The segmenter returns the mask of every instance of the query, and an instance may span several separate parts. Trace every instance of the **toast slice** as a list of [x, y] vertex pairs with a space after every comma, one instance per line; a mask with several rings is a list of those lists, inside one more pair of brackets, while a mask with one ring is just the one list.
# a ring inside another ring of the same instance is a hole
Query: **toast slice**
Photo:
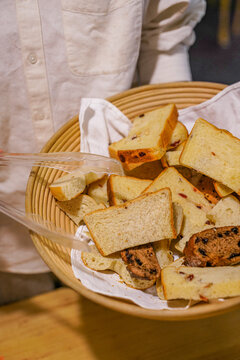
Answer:
[[207, 217], [208, 221], [202, 227], [198, 225], [198, 226], [192, 228], [190, 232], [185, 235], [175, 246], [178, 251], [183, 252], [184, 248], [186, 244], [189, 240], [191, 236], [201, 231], [213, 228], [214, 226], [219, 227], [240, 225], [240, 203], [238, 199], [231, 195], [222, 199], [207, 213]]
[[173, 221], [173, 214], [171, 191], [167, 188], [153, 193], [149, 193], [138, 197], [137, 199], [131, 200], [123, 204], [110, 207], [103, 210], [98, 210], [84, 216], [84, 220], [90, 232], [92, 238], [101, 254], [105, 256], [128, 248], [153, 242], [164, 239], [175, 238], [176, 234]]
[[188, 132], [185, 126], [185, 125], [178, 121], [173, 131], [167, 150], [171, 150], [176, 148], [181, 144], [187, 140], [188, 136]]
[[142, 114], [143, 116], [138, 117], [134, 120], [133, 125], [127, 137], [122, 139], [121, 140], [110, 145], [109, 150], [110, 156], [120, 160], [125, 170], [129, 171], [141, 165], [146, 162], [154, 161], [160, 159], [165, 153], [170, 141], [172, 134], [177, 122], [178, 114], [176, 106], [174, 104], [170, 104], [159, 109], [154, 110], [145, 114]]
[[135, 198], [139, 196], [144, 189], [151, 184], [152, 180], [147, 180], [126, 176], [115, 175], [111, 175], [108, 179], [107, 186], [107, 191], [110, 205], [118, 205], [126, 202]]
[[[127, 268], [131, 275], [133, 277], [151, 280], [152, 279], [157, 279], [160, 275], [160, 267], [154, 250], [152, 244], [146, 244], [127, 249], [121, 251], [121, 255], [122, 259], [127, 266]], [[159, 241], [164, 242], [165, 240]]]
[[65, 201], [57, 201], [57, 205], [61, 210], [65, 212], [68, 217], [78, 226], [80, 225], [80, 224], [83, 220], [83, 218], [86, 214], [98, 209], [103, 209], [105, 208], [104, 204], [97, 204], [94, 199], [93, 199], [89, 196], [84, 194], [80, 194], [77, 198], [71, 200]]
[[52, 183], [49, 187], [51, 192], [55, 199], [61, 201], [65, 201], [70, 200], [75, 198], [79, 195], [85, 190], [86, 186], [93, 182], [98, 180], [106, 174], [98, 174], [94, 172], [84, 173], [79, 170], [73, 171], [75, 172], [65, 174]]
[[[161, 269], [166, 266], [170, 264], [173, 260], [174, 259], [173, 254], [170, 248], [171, 239], [167, 240], [163, 240], [155, 242], [154, 242], [153, 246], [159, 265]], [[174, 226], [176, 230], [177, 235], [180, 233], [183, 221], [183, 211], [180, 205], [176, 203], [173, 203], [173, 208]]]
[[[165, 155], [168, 166], [178, 166], [180, 165], [179, 160], [180, 156], [185, 144], [185, 142], [183, 142], [177, 147], [173, 150], [169, 151], [167, 151]], [[166, 165], [165, 167], [167, 167]]]
[[230, 133], [224, 130], [220, 129], [209, 123], [203, 119], [199, 118], [195, 123], [190, 135], [187, 141], [180, 157], [180, 163], [185, 166], [193, 168], [203, 174], [208, 176], [233, 190], [240, 195], [240, 140], [235, 137]]
[[184, 265], [195, 267], [208, 267], [236, 265], [236, 264], [240, 263], [240, 226], [232, 226], [214, 227], [197, 233], [191, 236], [184, 249], [184, 253], [185, 259]]
[[155, 282], [154, 278], [153, 280], [138, 279], [131, 276], [126, 266], [122, 260], [119, 254], [114, 254], [114, 256], [104, 257], [96, 250], [91, 252], [82, 252], [81, 257], [84, 264], [86, 266], [93, 270], [100, 271], [110, 270], [117, 273], [126, 285], [133, 288], [143, 290], [151, 287]]
[[108, 175], [106, 175], [101, 179], [99, 180], [94, 182], [88, 186], [87, 194], [90, 196], [99, 204], [103, 203], [107, 208], [109, 206], [109, 202], [107, 192], [107, 187]]
[[164, 268], [161, 272], [161, 277], [165, 298], [168, 300], [179, 299], [207, 301], [211, 299], [239, 296], [240, 294], [240, 266], [228, 266], [204, 268], [181, 266], [177, 267], [171, 265]]
[[184, 216], [183, 227], [182, 225], [181, 233], [183, 236], [189, 232], [194, 227], [196, 227], [196, 225], [203, 226], [207, 220], [206, 213], [212, 209], [213, 205], [207, 200], [202, 192], [201, 192], [188, 181], [173, 167], [169, 167], [164, 170], [152, 183], [149, 187], [145, 189], [143, 193], [152, 192], [160, 189], [165, 187], [169, 187], [172, 193], [172, 200], [177, 203], [182, 207]]
[[220, 200], [214, 207], [207, 215], [208, 219], [216, 226], [221, 226], [240, 225], [240, 202], [237, 198], [232, 195], [230, 195]]

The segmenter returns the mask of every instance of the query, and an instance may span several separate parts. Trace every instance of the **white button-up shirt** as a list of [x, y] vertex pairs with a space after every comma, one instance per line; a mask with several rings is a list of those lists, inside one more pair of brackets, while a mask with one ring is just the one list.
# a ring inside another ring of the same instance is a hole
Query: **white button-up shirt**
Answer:
[[[9, 152], [38, 152], [55, 131], [78, 112], [80, 97], [106, 97], [130, 88], [134, 79], [139, 84], [191, 80], [188, 58], [188, 48], [194, 41], [193, 28], [202, 17], [205, 11], [205, 0], [75, 0], [0, 0], [0, 29], [1, 58], [0, 63], [0, 126], [0, 148]], [[31, 273], [47, 271], [47, 267], [36, 252], [26, 229], [1, 214], [0, 219], [0, 271]], [[18, 206], [23, 199], [24, 193], [20, 179], [26, 178], [26, 172], [14, 169], [7, 170], [0, 168], [0, 197]]]

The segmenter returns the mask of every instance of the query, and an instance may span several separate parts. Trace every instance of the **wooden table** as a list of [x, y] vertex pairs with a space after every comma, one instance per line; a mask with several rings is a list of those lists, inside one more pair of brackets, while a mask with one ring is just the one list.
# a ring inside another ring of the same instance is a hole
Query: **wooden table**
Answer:
[[225, 359], [240, 360], [240, 311], [235, 311], [216, 317], [200, 320], [194, 320], [183, 322], [164, 322], [131, 317], [105, 308], [90, 301], [68, 288], [60, 288], [52, 292], [45, 294], [17, 303], [0, 308], [0, 360], [70, 360], [74, 359], [87, 360], [138, 360], [161, 359], [188, 360], [192, 359], [217, 360]]

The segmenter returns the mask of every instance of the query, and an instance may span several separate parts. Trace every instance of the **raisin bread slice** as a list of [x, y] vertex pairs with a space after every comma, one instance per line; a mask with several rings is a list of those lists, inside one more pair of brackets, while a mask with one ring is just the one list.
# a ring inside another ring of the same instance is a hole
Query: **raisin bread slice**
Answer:
[[186, 244], [184, 249], [185, 261], [184, 265], [196, 267], [197, 266], [201, 267], [234, 265], [240, 262], [240, 226], [227, 226], [218, 228], [214, 227], [200, 232], [193, 235]]
[[126, 285], [133, 288], [142, 290], [152, 287], [155, 282], [154, 278], [153, 280], [138, 279], [131, 276], [126, 266], [122, 260], [119, 254], [114, 254], [114, 256], [103, 257], [97, 250], [89, 252], [82, 252], [81, 257], [84, 265], [93, 270], [97, 271], [101, 271], [110, 270], [117, 273]]
[[[152, 245], [153, 244], [146, 244], [131, 248], [121, 251], [121, 255], [122, 259], [126, 265], [128, 270], [132, 277], [140, 278], [149, 280], [154, 279], [156, 280], [160, 275], [160, 267]], [[164, 241], [166, 240], [162, 240], [162, 242]]]
[[207, 301], [211, 299], [231, 297], [240, 295], [240, 266], [228, 266], [204, 268], [181, 266], [171, 266], [171, 265], [164, 268], [161, 272], [161, 278], [163, 287], [164, 295], [167, 300], [179, 299], [194, 300]]
[[171, 191], [167, 188], [156, 192], [142, 195], [135, 199], [120, 205], [112, 206], [103, 210], [98, 210], [84, 216], [84, 220], [97, 247], [101, 254], [105, 256], [115, 252], [123, 250], [128, 248], [153, 242], [163, 239], [176, 238], [176, 233], [173, 222], [173, 215]]
[[[132, 248], [124, 250], [121, 253], [122, 258], [127, 266], [128, 269], [132, 275], [141, 278], [149, 279], [158, 278], [160, 275], [160, 269], [168, 264], [173, 261], [173, 255], [169, 248], [170, 244], [170, 240], [161, 240], [155, 242], [152, 244], [147, 244]], [[178, 235], [181, 228], [183, 217], [183, 213], [181, 207], [177, 204], [173, 202], [173, 210], [174, 226]]]
[[240, 140], [227, 131], [219, 129], [213, 125], [204, 120], [199, 118], [195, 123], [190, 135], [187, 141], [180, 157], [180, 163], [185, 166], [190, 167], [207, 176], [227, 186], [240, 195], [240, 184], [239, 180], [240, 176]]
[[208, 220], [205, 214], [210, 211], [213, 206], [205, 197], [203, 193], [201, 192], [188, 181], [173, 167], [169, 167], [162, 172], [152, 183], [149, 187], [145, 189], [143, 193], [146, 193], [155, 191], [165, 187], [169, 187], [172, 193], [172, 197], [173, 201], [177, 203], [182, 207], [184, 216], [183, 225], [181, 231], [181, 235], [185, 235], [191, 231], [191, 229], [196, 227], [196, 225], [203, 226]]
[[188, 136], [188, 132], [185, 126], [185, 125], [178, 121], [173, 131], [167, 150], [177, 149], [178, 146], [187, 140]]
[[165, 153], [170, 141], [172, 134], [177, 122], [178, 113], [175, 104], [171, 104], [147, 113], [146, 113], [144, 117], [139, 117], [134, 120], [133, 125], [127, 137], [122, 139], [121, 140], [110, 145], [109, 150], [110, 156], [120, 160], [125, 170], [131, 170], [141, 165], [146, 162], [149, 162], [160, 159]]

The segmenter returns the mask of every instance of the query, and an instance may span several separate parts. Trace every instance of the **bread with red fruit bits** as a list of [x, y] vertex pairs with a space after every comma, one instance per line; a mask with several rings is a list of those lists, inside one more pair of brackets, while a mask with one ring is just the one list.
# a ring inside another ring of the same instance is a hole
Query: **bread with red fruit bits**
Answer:
[[141, 165], [146, 162], [151, 162], [162, 158], [165, 153], [170, 142], [173, 131], [177, 123], [178, 113], [176, 106], [174, 104], [170, 104], [158, 109], [154, 110], [136, 118], [133, 122], [133, 125], [130, 130], [128, 136], [110, 145], [109, 150], [110, 156], [119, 159], [124, 169], [125, 170], [129, 171]]
[[240, 176], [240, 140], [227, 131], [216, 127], [202, 118], [197, 119], [184, 147], [179, 160], [181, 165], [192, 168], [201, 173], [219, 182], [233, 190], [240, 195], [240, 184], [239, 180]]
[[156, 280], [160, 275], [160, 267], [155, 253], [152, 244], [146, 244], [135, 247], [121, 251], [121, 256], [126, 265], [128, 270], [133, 277], [143, 279], [149, 280], [154, 279]]
[[191, 236], [184, 249], [185, 265], [195, 267], [202, 267], [221, 266], [234, 265], [240, 263], [240, 226], [226, 226], [222, 227], [215, 227], [202, 231]]

